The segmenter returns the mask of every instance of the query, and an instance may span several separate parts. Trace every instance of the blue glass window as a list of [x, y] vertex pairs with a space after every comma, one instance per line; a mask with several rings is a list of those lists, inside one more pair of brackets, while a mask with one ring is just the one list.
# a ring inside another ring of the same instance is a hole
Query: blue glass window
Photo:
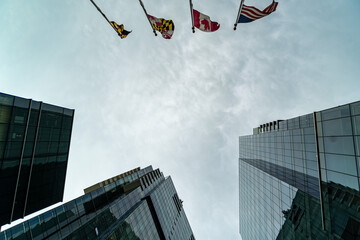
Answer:
[[337, 107], [332, 109], [326, 110], [321, 112], [323, 122], [325, 120], [326, 120], [338, 118], [350, 116], [349, 105], [344, 105], [346, 106]]
[[353, 122], [353, 134], [356, 135], [360, 135], [360, 116], [356, 116], [352, 118]]
[[355, 143], [355, 154], [358, 156], [360, 156], [360, 136], [356, 136], [354, 137]]
[[354, 155], [354, 148], [353, 137], [351, 136], [347, 137], [324, 137], [324, 142], [325, 152], [328, 153], [334, 153], [343, 154]]
[[359, 187], [358, 178], [356, 177], [345, 174], [335, 172], [328, 170], [327, 171], [327, 178], [328, 182], [332, 182], [340, 184], [354, 189], [359, 191]]
[[[358, 173], [358, 177], [360, 178], [360, 157], [357, 157]], [[360, 182], [359, 183], [360, 185]]]
[[343, 118], [325, 121], [322, 122], [323, 130], [323, 136], [341, 136], [352, 135], [352, 132], [350, 119], [348, 116], [347, 118]]
[[351, 114], [354, 115], [359, 115], [360, 113], [360, 102], [355, 103], [351, 104]]
[[357, 175], [356, 166], [356, 161], [354, 156], [339, 155], [331, 154], [325, 154], [326, 160], [326, 167], [327, 169], [352, 175], [356, 176]]

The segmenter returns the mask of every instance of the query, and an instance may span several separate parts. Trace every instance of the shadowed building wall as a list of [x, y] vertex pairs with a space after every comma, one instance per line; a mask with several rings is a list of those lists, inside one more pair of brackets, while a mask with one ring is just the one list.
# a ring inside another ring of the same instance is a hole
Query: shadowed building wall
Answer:
[[56, 203], [62, 201], [63, 195], [72, 127], [73, 122], [74, 110], [59, 107], [41, 102], [0, 93], [0, 204], [0, 226], [20, 218]]
[[29, 220], [0, 233], [0, 240], [21, 239], [93, 239], [116, 240], [120, 239], [133, 240], [143, 239], [148, 240], [163, 240], [167, 239], [178, 240], [195, 240], [194, 236], [184, 211], [182, 202], [179, 198], [170, 176], [165, 178], [159, 169], [154, 170], [150, 166], [143, 169], [137, 168], [92, 186], [84, 190], [86, 194]]

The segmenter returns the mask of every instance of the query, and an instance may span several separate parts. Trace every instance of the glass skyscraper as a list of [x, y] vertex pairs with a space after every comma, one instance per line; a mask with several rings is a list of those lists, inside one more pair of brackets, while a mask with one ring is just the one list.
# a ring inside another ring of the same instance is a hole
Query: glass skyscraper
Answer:
[[279, 120], [263, 124], [253, 130], [253, 135], [239, 137], [239, 221], [240, 234], [244, 240], [252, 239], [276, 239], [280, 240], [303, 239], [335, 239], [360, 240], [360, 102], [357, 102], [286, 120]]
[[63, 196], [68, 157], [74, 110], [51, 105], [41, 102], [0, 93], [0, 226], [20, 218], [56, 203], [62, 201]]
[[171, 177], [164, 177], [162, 172], [149, 166], [143, 169], [138, 168], [109, 179], [85, 189], [84, 195], [22, 223], [0, 233], [0, 240], [41, 239], [82, 239], [127, 240], [191, 240], [195, 239], [183, 208], [183, 203], [178, 196]]

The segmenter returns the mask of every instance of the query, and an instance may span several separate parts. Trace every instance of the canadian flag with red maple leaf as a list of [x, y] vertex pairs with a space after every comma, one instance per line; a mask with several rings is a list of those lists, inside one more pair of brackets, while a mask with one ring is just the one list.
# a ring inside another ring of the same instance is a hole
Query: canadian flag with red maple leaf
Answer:
[[194, 26], [200, 30], [204, 31], [205, 32], [213, 32], [219, 29], [220, 28], [220, 24], [216, 22], [211, 21], [209, 16], [205, 15], [194, 9], [193, 10]]

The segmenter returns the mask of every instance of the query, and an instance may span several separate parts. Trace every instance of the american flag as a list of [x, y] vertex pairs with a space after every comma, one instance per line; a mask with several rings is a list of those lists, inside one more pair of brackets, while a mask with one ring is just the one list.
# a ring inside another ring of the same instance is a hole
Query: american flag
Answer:
[[238, 23], [246, 23], [251, 22], [255, 20], [259, 19], [270, 14], [276, 10], [278, 3], [278, 2], [273, 1], [270, 5], [263, 10], [262, 11], [252, 6], [248, 6], [244, 5], [243, 6], [241, 10], [241, 13], [239, 18]]

